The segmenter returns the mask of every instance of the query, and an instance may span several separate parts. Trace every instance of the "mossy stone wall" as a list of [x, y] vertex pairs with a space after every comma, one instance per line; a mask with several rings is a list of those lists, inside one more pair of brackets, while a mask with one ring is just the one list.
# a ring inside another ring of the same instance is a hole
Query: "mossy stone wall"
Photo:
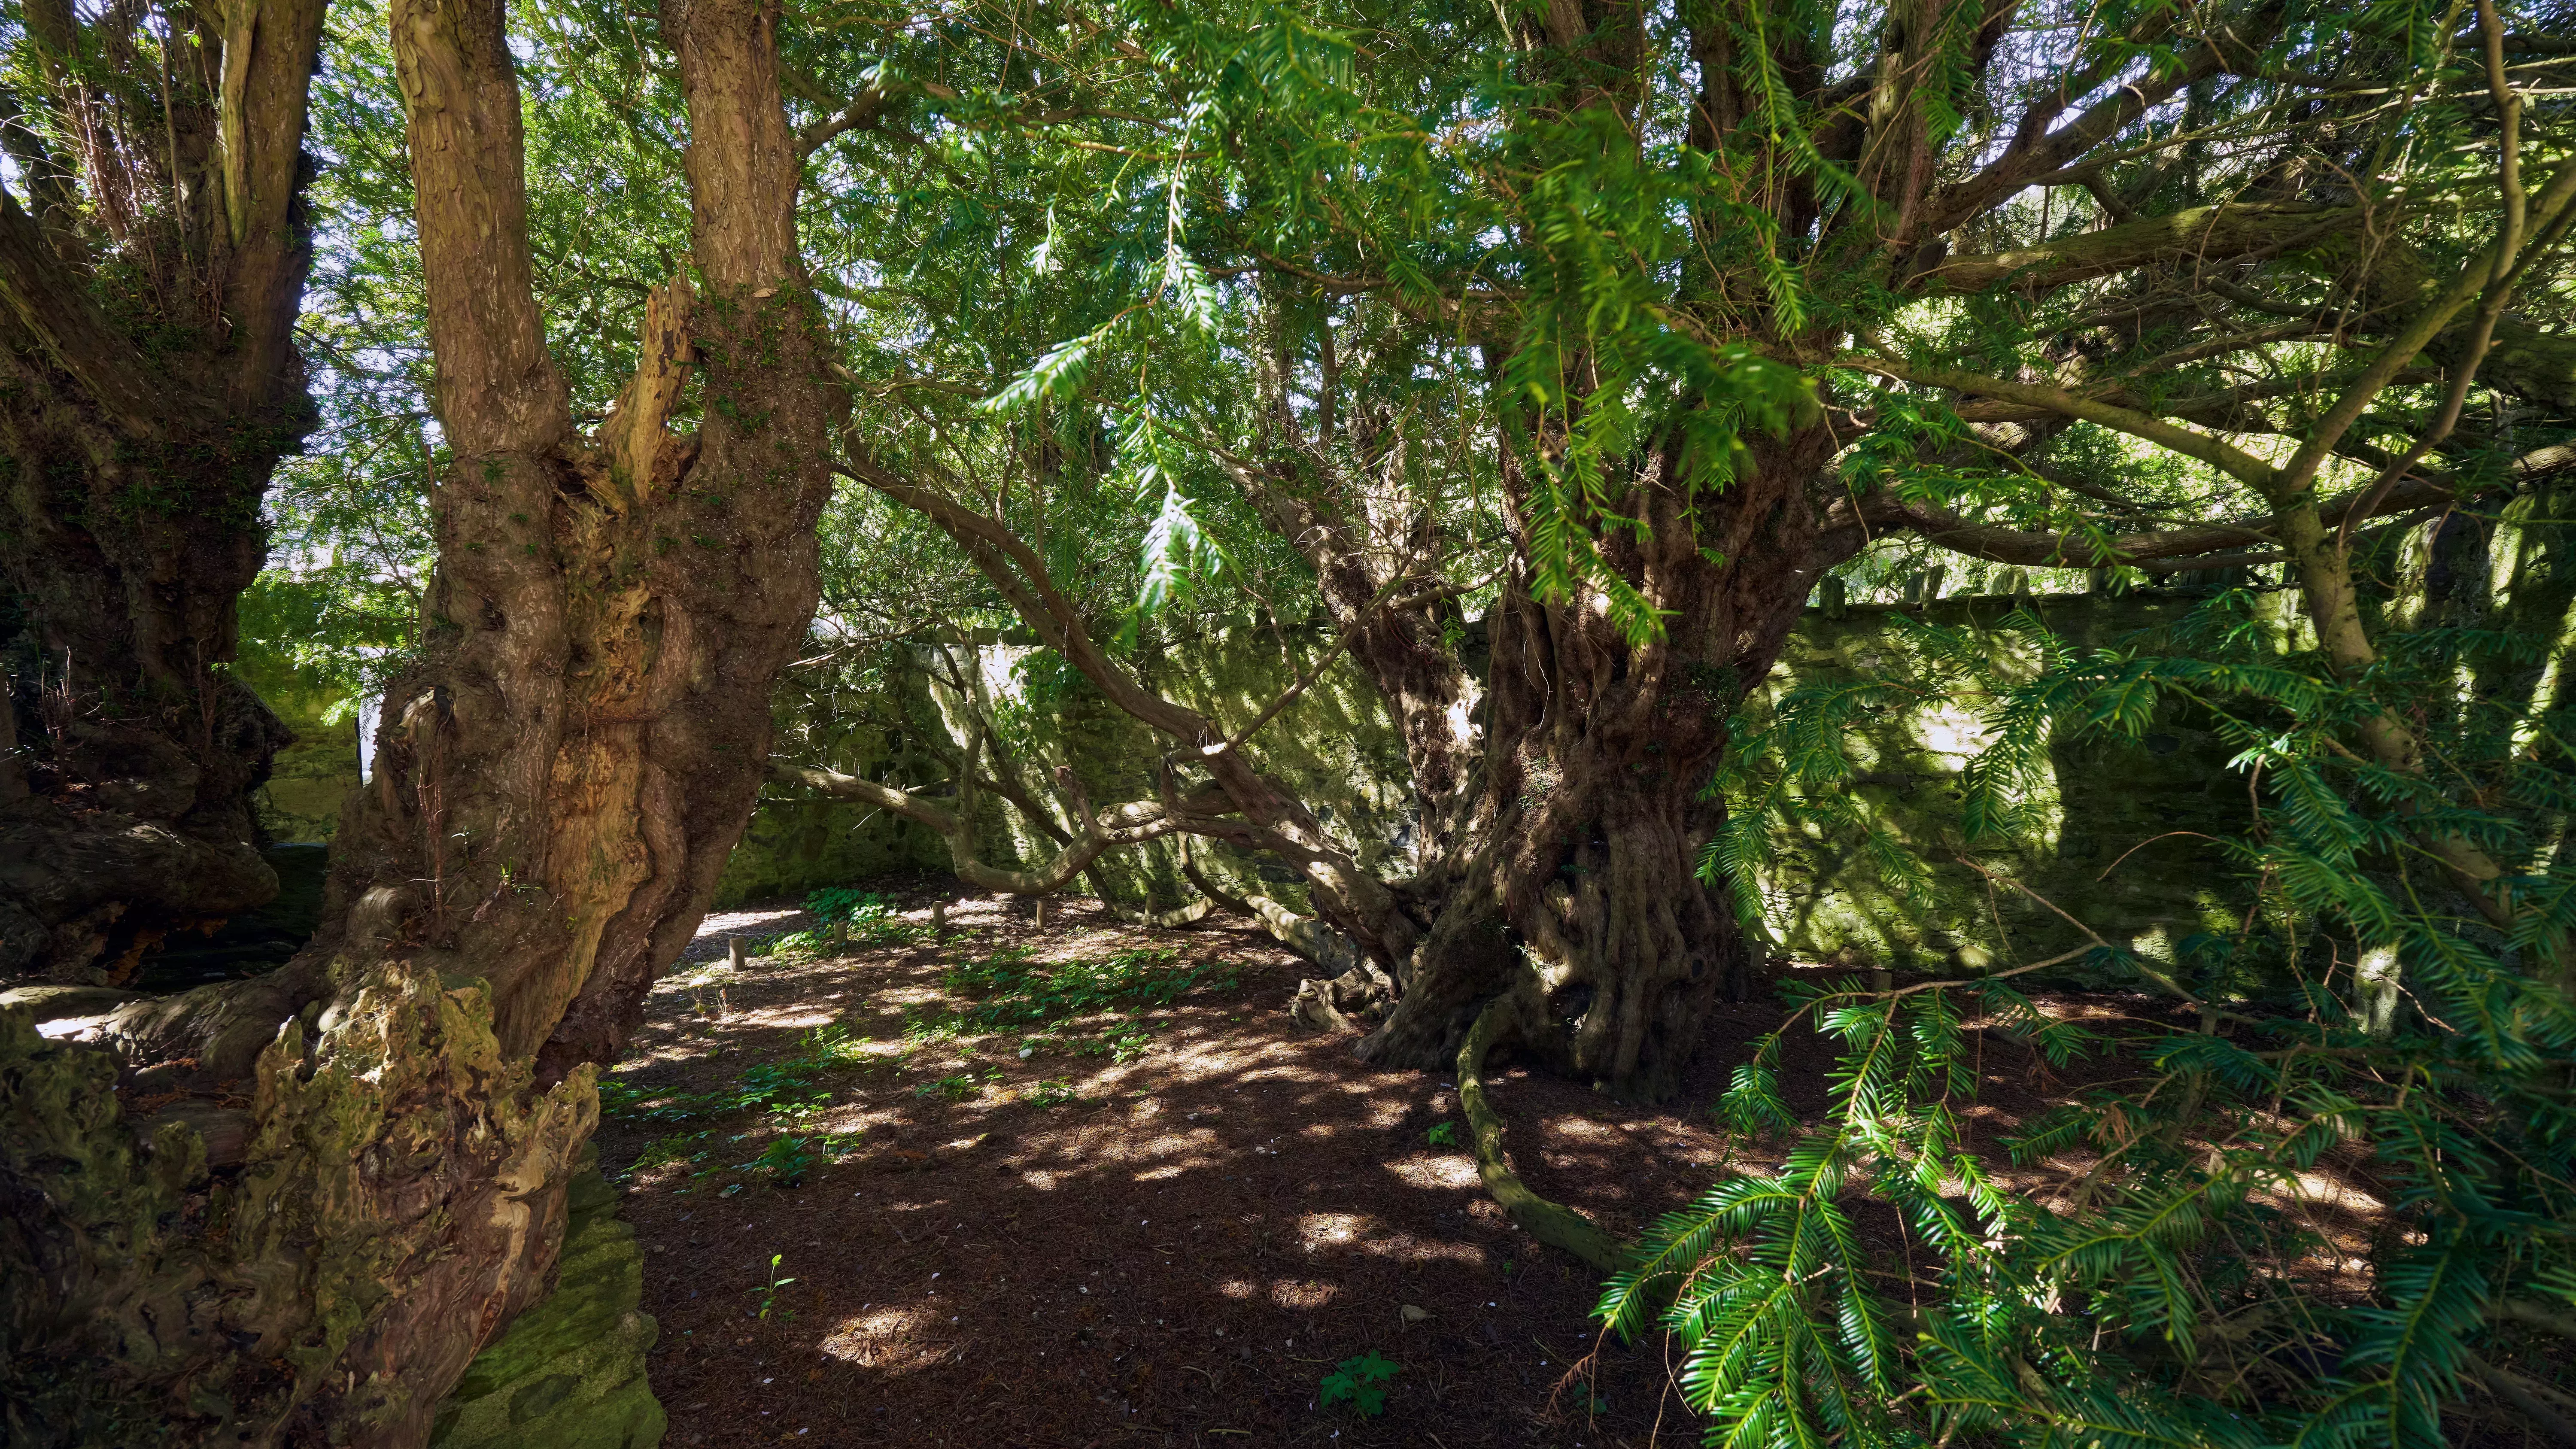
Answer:
[[271, 844], [322, 843], [332, 838], [345, 795], [359, 783], [358, 729], [354, 718], [328, 719], [333, 707], [340, 702], [340, 691], [271, 658], [249, 658], [234, 670], [294, 733], [294, 741], [275, 756], [269, 780], [254, 793], [254, 808]]
[[799, 895], [818, 887], [925, 869], [945, 869], [949, 861], [944, 843], [932, 833], [868, 807], [826, 800], [768, 799], [761, 803], [720, 877], [715, 903], [718, 909], [779, 897]]
[[[1777, 952], [1791, 959], [1930, 969], [1985, 969], [2063, 952], [2083, 939], [2041, 896], [2122, 946], [2160, 960], [2239, 891], [2213, 841], [2247, 822], [2247, 781], [2217, 738], [2179, 718], [2160, 723], [2139, 746], [2060, 745], [2052, 761], [2055, 795], [2038, 839], [2013, 848], [1967, 844], [1958, 830], [1958, 771], [1983, 742], [1975, 721], [1983, 700], [1936, 692], [1919, 707], [1869, 721], [1856, 744], [1863, 774], [1846, 788], [1870, 816], [1931, 866], [1930, 891], [1910, 900], [1880, 879], [1854, 841], [1781, 831], [1761, 883]], [[1920, 642], [1898, 615], [1971, 629], [2006, 672], [2038, 667], [2026, 636], [1996, 627], [2014, 607], [2030, 607], [2079, 649], [2180, 618], [2196, 596], [2155, 594], [1951, 598], [1922, 605], [1809, 608], [1754, 710], [1804, 681], [1924, 672]], [[1163, 743], [1029, 641], [990, 633], [920, 650], [947, 650], [1035, 790], [1059, 763], [1075, 766], [1097, 805], [1150, 796]], [[1345, 659], [1262, 732], [1262, 761], [1376, 865], [1402, 854], [1413, 826], [1401, 741], [1375, 692]], [[945, 844], [929, 832], [869, 807], [778, 797], [763, 801], [718, 886], [719, 907], [949, 864]], [[1230, 725], [1249, 719], [1328, 641], [1317, 630], [1244, 628], [1218, 633], [1129, 661], [1147, 683]], [[1175, 842], [1164, 841], [1105, 863], [1116, 892], [1169, 907], [1187, 898]], [[1276, 865], [1200, 841], [1194, 860], [1221, 883], [1303, 905], [1300, 883]], [[877, 778], [936, 778], [878, 731], [854, 731], [820, 764]], [[986, 860], [1025, 864], [1053, 850], [1003, 802], [987, 797], [979, 814]], [[923, 683], [900, 711], [916, 731], [967, 737], [961, 697], [950, 685]], [[335, 778], [318, 742], [311, 746], [317, 801], [354, 783], [354, 749]], [[2282, 648], [2298, 639], [2287, 593], [2264, 596]], [[324, 816], [286, 810], [282, 800], [272, 833]]]
[[[2079, 652], [2179, 620], [2202, 600], [2179, 592], [2117, 596], [1961, 597], [1912, 606], [1882, 605], [1808, 611], [1751, 712], [1757, 718], [1799, 684], [1868, 678], [1932, 680], [1937, 687], [1917, 706], [1863, 722], [1850, 746], [1859, 774], [1835, 788], [1929, 868], [1930, 885], [1911, 897], [1878, 874], [1858, 841], [1817, 830], [1776, 830], [1761, 888], [1779, 950], [1790, 959], [1905, 969], [1981, 971], [2057, 955], [2087, 943], [2069, 915], [2120, 947], [2163, 962], [2195, 930], [2228, 927], [2226, 902], [2245, 898], [2217, 840], [2243, 831], [2249, 820], [2248, 777], [2227, 764], [2234, 751], [2183, 713], [2166, 709], [2140, 742], [2057, 743], [2032, 838], [2017, 843], [1968, 842], [1960, 825], [1961, 770], [1988, 741], [1979, 720], [1991, 701], [1967, 690], [1939, 691], [1943, 670], [1927, 660], [1925, 636], [1905, 626], [1905, 616], [1967, 633], [2006, 679], [2035, 675], [2040, 663], [2028, 633], [1999, 627], [2017, 609], [2028, 609]], [[2267, 631], [2284, 649], [2298, 646], [2301, 628], [2286, 592], [2261, 596]], [[2065, 976], [2116, 980], [2122, 972], [2097, 965], [2068, 967]]]
[[[1352, 843], [1364, 865], [1384, 867], [1409, 841], [1411, 793], [1402, 742], [1373, 687], [1344, 659], [1285, 709], [1259, 735], [1261, 766]], [[1114, 707], [1088, 681], [1030, 643], [1000, 642], [979, 647], [981, 691], [1005, 724], [1008, 746], [1037, 764], [1029, 783], [1065, 764], [1077, 770], [1096, 807], [1153, 797], [1159, 761], [1171, 744]], [[1215, 633], [1129, 661], [1144, 684], [1229, 727], [1251, 720], [1299, 675], [1331, 638], [1315, 630], [1242, 627]], [[1180, 873], [1180, 843], [1169, 839], [1107, 858], [1107, 874], [1120, 893], [1168, 908], [1195, 895]], [[1205, 875], [1237, 893], [1264, 893], [1304, 909], [1302, 879], [1274, 863], [1204, 840], [1192, 843], [1193, 859]], [[997, 857], [1024, 861], [1043, 858], [1055, 847], [1032, 833], [1014, 810], [989, 798], [980, 817], [987, 850]], [[953, 690], [931, 689], [943, 728], [962, 739], [967, 725]]]

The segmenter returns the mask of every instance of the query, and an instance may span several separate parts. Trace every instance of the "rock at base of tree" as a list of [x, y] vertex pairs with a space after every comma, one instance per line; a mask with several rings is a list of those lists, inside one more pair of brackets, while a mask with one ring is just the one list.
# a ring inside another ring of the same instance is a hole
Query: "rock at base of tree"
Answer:
[[596, 1170], [595, 1151], [569, 1187], [569, 1213], [555, 1291], [521, 1315], [501, 1338], [477, 1356], [437, 1416], [430, 1444], [439, 1449], [652, 1449], [662, 1441], [666, 1418], [647, 1381], [647, 1357], [659, 1333], [654, 1319], [640, 1311], [642, 1260], [632, 1229], [615, 1215], [619, 1195]]

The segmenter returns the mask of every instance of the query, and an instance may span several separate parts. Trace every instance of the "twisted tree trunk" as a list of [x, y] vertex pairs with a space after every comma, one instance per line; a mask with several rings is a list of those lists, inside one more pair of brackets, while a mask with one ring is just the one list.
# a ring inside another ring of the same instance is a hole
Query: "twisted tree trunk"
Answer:
[[[202, 73], [165, 72], [155, 89], [112, 68], [133, 50], [140, 9], [113, 6], [91, 18], [41, 0], [26, 7], [20, 76], [29, 93], [5, 96], [7, 147], [30, 205], [0, 192], [0, 674], [0, 749], [13, 766], [0, 781], [0, 982], [121, 985], [168, 933], [214, 923], [272, 897], [277, 879], [258, 856], [249, 799], [288, 733], [255, 696], [222, 672], [236, 647], [235, 601], [265, 560], [259, 504], [276, 461], [297, 449], [315, 419], [291, 333], [310, 259], [301, 199], [306, 93], [320, 35], [322, 0], [270, 0], [254, 27], [201, 23], [187, 36], [209, 57]], [[131, 142], [133, 110], [148, 104], [150, 147]], [[54, 155], [47, 134], [86, 138], [77, 155]]]
[[[1388, 884], [1359, 866], [1357, 852], [1246, 758], [1258, 744], [1143, 686], [1100, 649], [1035, 552], [1002, 522], [854, 456], [851, 474], [933, 520], [962, 546], [1029, 624], [1120, 708], [1178, 742], [1173, 759], [1205, 772], [1233, 810], [1195, 809], [1178, 828], [1270, 854], [1300, 869], [1322, 927], [1272, 905], [1261, 913], [1274, 934], [1344, 975], [1328, 989], [1310, 982], [1317, 1017], [1333, 1022], [1354, 1005], [1387, 1008], [1360, 1049], [1372, 1061], [1446, 1067], [1479, 1014], [1502, 996], [1518, 1002], [1492, 1044], [1518, 1046], [1627, 1096], [1660, 1097], [1676, 1087], [1714, 1001], [1751, 992], [1755, 960], [1720, 892], [1699, 879], [1700, 854], [1722, 825], [1724, 805], [1704, 788], [1725, 747], [1727, 718], [1774, 664], [1819, 573], [1859, 546], [1858, 528], [1826, 528], [1808, 494], [1834, 447], [1829, 430], [1813, 423], [1748, 445], [1752, 461], [1721, 489], [1692, 492], [1680, 483], [1678, 445], [1638, 471], [1621, 511], [1647, 524], [1606, 544], [1604, 557], [1665, 613], [1662, 637], [1632, 645], [1588, 592], [1549, 604], [1532, 596], [1525, 570], [1509, 576], [1491, 624], [1492, 661], [1482, 700], [1437, 614], [1446, 598], [1392, 597], [1405, 571], [1369, 565], [1366, 531], [1339, 522], [1323, 489], [1301, 492], [1239, 469], [1282, 533], [1308, 552], [1353, 646], [1405, 731], [1426, 818], [1445, 822], [1411, 878]], [[1525, 478], [1505, 467], [1521, 559], [1531, 558]]]
[[[1700, 880], [1700, 857], [1723, 823], [1725, 803], [1704, 788], [1728, 744], [1727, 719], [1774, 664], [1827, 556], [1806, 492], [1832, 445], [1821, 427], [1762, 442], [1756, 461], [1723, 490], [1692, 499], [1675, 479], [1680, 460], [1667, 453], [1638, 475], [1629, 512], [1649, 525], [1612, 541], [1607, 558], [1666, 613], [1661, 638], [1631, 644], [1593, 596], [1543, 603], [1514, 579], [1492, 614], [1484, 755], [1458, 846], [1400, 892], [1430, 922], [1419, 953], [1399, 971], [1403, 991], [1361, 1050], [1370, 1060], [1425, 1067], [1446, 1065], [1486, 1004], [1512, 997], [1510, 1043], [1620, 1094], [1652, 1099], [1674, 1090], [1715, 1001], [1750, 996], [1757, 959], [1720, 890]], [[1516, 467], [1505, 467], [1507, 495], [1526, 498]]]
[[[777, 97], [775, 7], [756, 0], [696, 0], [665, 17], [691, 115], [697, 290], [676, 279], [653, 297], [636, 375], [595, 438], [575, 434], [530, 288], [517, 95], [498, 0], [400, 0], [391, 19], [411, 138], [441, 419], [454, 458], [433, 499], [440, 553], [420, 651], [388, 691], [375, 777], [344, 813], [321, 934], [278, 973], [35, 1031], [29, 1011], [0, 1012], [0, 1385], [12, 1443], [418, 1443], [470, 1358], [548, 1286], [572, 1167], [597, 1118], [592, 1072], [634, 1028], [645, 989], [692, 935], [756, 796], [768, 739], [770, 684], [805, 631], [817, 594], [813, 527], [828, 488], [823, 450], [847, 403], [826, 376], [823, 320], [794, 253], [793, 204], [800, 161]], [[665, 426], [690, 374], [704, 378], [704, 423], [687, 436]]]

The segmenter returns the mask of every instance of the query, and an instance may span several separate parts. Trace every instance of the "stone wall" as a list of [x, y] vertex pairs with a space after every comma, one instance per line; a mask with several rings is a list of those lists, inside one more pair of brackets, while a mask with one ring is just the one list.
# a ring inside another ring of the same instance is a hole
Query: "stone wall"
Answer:
[[[2149, 959], [2169, 960], [2180, 940], [2220, 919], [2244, 895], [2215, 840], [2239, 833], [2248, 822], [2247, 775], [2227, 767], [2233, 751], [2184, 713], [2167, 709], [2139, 743], [2057, 744], [2032, 839], [2020, 845], [1968, 844], [1960, 825], [1960, 770], [1988, 741], [1979, 721], [1990, 701], [1960, 688], [1860, 723], [1851, 746], [1858, 776], [1835, 787], [1930, 868], [1929, 892], [1909, 900], [1876, 872], [1857, 840], [1817, 830], [1773, 832], [1773, 864], [1760, 881], [1768, 920], [1783, 954], [1798, 960], [1942, 970], [2000, 967], [2059, 954], [2085, 941], [2051, 904]], [[2008, 678], [2029, 678], [2040, 664], [2028, 634], [1996, 628], [2015, 608], [2027, 608], [2079, 651], [2109, 645], [2121, 636], [2176, 621], [2200, 600], [2177, 592], [2117, 596], [1965, 597], [1918, 606], [1851, 606], [1838, 618], [1810, 609], [1752, 714], [1796, 686], [1860, 678], [1941, 679], [1921, 633], [1904, 627], [1905, 616], [1967, 632], [1989, 665]], [[2263, 595], [2270, 635], [2287, 649], [2299, 640], [2290, 594]]]
[[[1161, 742], [1035, 644], [989, 630], [974, 640], [917, 647], [919, 671], [892, 711], [901, 726], [782, 732], [781, 757], [883, 780], [935, 783], [947, 774], [902, 741], [936, 734], [951, 752], [969, 735], [966, 695], [992, 720], [1025, 788], [1044, 791], [1057, 765], [1073, 765], [1097, 806], [1152, 796]], [[1402, 745], [1366, 679], [1346, 666], [1330, 671], [1262, 732], [1263, 764], [1347, 832], [1372, 865], [1403, 848], [1409, 826]], [[914, 869], [945, 870], [951, 865], [946, 843], [931, 832], [869, 807], [806, 799], [767, 799], [720, 880], [717, 903], [724, 906]], [[1224, 720], [1248, 719], [1292, 679], [1319, 646], [1312, 631], [1243, 628], [1128, 661], [1147, 684]], [[1161, 844], [1105, 859], [1102, 872], [1122, 899], [1172, 905], [1186, 897], [1176, 846]], [[1054, 850], [1007, 802], [987, 796], [977, 814], [985, 859], [1016, 866]], [[1203, 842], [1193, 847], [1197, 864], [1221, 883], [1295, 899], [1303, 888], [1284, 870]], [[837, 708], [836, 700], [807, 698], [800, 708]]]
[[[2045, 826], [2028, 848], [1968, 847], [1957, 829], [1958, 771], [1984, 741], [1976, 722], [1983, 700], [1938, 691], [1924, 706], [1864, 722], [1854, 749], [1863, 773], [1846, 788], [1868, 816], [1931, 866], [1930, 892], [1908, 899], [1879, 878], [1854, 840], [1780, 831], [1761, 884], [1777, 950], [1791, 959], [1976, 970], [2064, 951], [2083, 939], [2055, 911], [1965, 863], [2020, 882], [2122, 945], [2162, 960], [2234, 891], [2213, 840], [2243, 828], [2247, 784], [2215, 737], [2178, 717], [2162, 721], [2140, 746], [2060, 746]], [[1969, 630], [2001, 671], [2026, 675], [2038, 662], [2025, 636], [1994, 627], [2015, 607], [2028, 606], [2080, 649], [2180, 618], [2199, 598], [2175, 591], [2110, 596], [1962, 597], [1927, 604], [1810, 608], [1753, 712], [1804, 682], [1922, 673], [1929, 667], [1906, 617]], [[1357, 669], [1340, 664], [1262, 733], [1263, 760], [1375, 862], [1403, 850], [1410, 827], [1401, 743], [1382, 706]], [[999, 719], [1019, 722], [1013, 747], [1046, 766], [1073, 761], [1099, 804], [1150, 794], [1158, 741], [1031, 645], [992, 638], [950, 648], [973, 664], [970, 683]], [[942, 868], [945, 848], [927, 833], [853, 807], [773, 801], [727, 869], [725, 901], [861, 880], [874, 871], [841, 861], [884, 860], [892, 868]], [[1225, 722], [1250, 718], [1325, 641], [1315, 633], [1237, 629], [1134, 662], [1149, 683]], [[1186, 897], [1169, 842], [1117, 859], [1115, 885], [1168, 905]], [[1300, 887], [1281, 869], [1201, 842], [1196, 859], [1214, 876], [1296, 902]], [[982, 811], [987, 858], [1008, 863], [1049, 850], [997, 801]], [[916, 726], [965, 737], [953, 690], [925, 688]], [[862, 748], [826, 764], [888, 778], [896, 763]], [[2287, 593], [2264, 596], [2283, 648], [2296, 640]]]
[[333, 834], [345, 794], [359, 782], [358, 727], [354, 712], [342, 707], [336, 720], [330, 717], [342, 702], [337, 691], [281, 661], [265, 657], [245, 660], [234, 669], [294, 733], [294, 741], [275, 756], [269, 780], [255, 793], [254, 804], [271, 844], [326, 843]]
[[[1968, 850], [1957, 829], [1958, 769], [1980, 745], [1976, 699], [1943, 692], [1919, 707], [1864, 722], [1857, 745], [1863, 774], [1846, 788], [1868, 815], [1931, 865], [1930, 893], [1910, 901], [1887, 887], [1852, 841], [1781, 831], [1761, 883], [1776, 950], [1792, 959], [1975, 970], [2062, 952], [2082, 939], [2047, 906], [1974, 870], [1962, 856], [2079, 916], [2115, 942], [2162, 960], [2236, 889], [2213, 841], [2243, 827], [2248, 784], [2215, 738], [2178, 717], [2161, 722], [2140, 747], [2059, 747], [2046, 826], [2027, 848]], [[1803, 682], [1922, 671], [1921, 643], [1899, 616], [1970, 629], [2004, 670], [2036, 668], [2025, 637], [1993, 627], [2014, 607], [2027, 604], [2081, 648], [2175, 619], [2198, 600], [2178, 591], [1809, 608], [1755, 710]], [[990, 634], [966, 643], [920, 646], [926, 666], [948, 652], [1036, 788], [1057, 763], [1074, 763], [1098, 805], [1150, 795], [1160, 742], [1034, 645]], [[1262, 732], [1263, 760], [1375, 864], [1402, 852], [1412, 830], [1401, 742], [1374, 691], [1345, 660]], [[945, 844], [929, 832], [869, 807], [783, 797], [764, 801], [719, 884], [720, 907], [949, 864]], [[1317, 632], [1242, 627], [1130, 661], [1148, 683], [1224, 721], [1248, 720], [1326, 642]], [[943, 774], [900, 743], [905, 732], [965, 738], [959, 693], [925, 674], [894, 711], [902, 726], [805, 733], [818, 763], [875, 778], [931, 782]], [[298, 773], [271, 787], [273, 833], [324, 828], [356, 765], [346, 726], [298, 745]], [[1169, 906], [1188, 897], [1171, 841], [1109, 860], [1110, 883], [1121, 895]], [[1193, 847], [1198, 864], [1221, 881], [1299, 903], [1300, 885], [1279, 867], [1202, 842]], [[1050, 850], [1005, 803], [988, 798], [979, 814], [988, 861], [1017, 864]], [[2287, 594], [2265, 595], [2285, 648], [2295, 639]]]
[[945, 869], [949, 861], [944, 843], [932, 833], [867, 807], [834, 801], [775, 799], [763, 800], [721, 875], [716, 902], [718, 909], [776, 897], [800, 895], [815, 888], [924, 869]]

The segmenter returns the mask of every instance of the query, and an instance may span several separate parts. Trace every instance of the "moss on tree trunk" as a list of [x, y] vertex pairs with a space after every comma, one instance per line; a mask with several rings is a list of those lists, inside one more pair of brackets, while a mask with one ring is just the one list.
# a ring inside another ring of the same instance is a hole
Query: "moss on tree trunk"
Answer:
[[[676, 279], [652, 296], [634, 378], [596, 434], [576, 433], [530, 288], [516, 89], [498, 0], [406, 0], [391, 17], [411, 136], [441, 421], [453, 461], [431, 498], [440, 553], [420, 648], [389, 683], [373, 778], [342, 815], [320, 933], [278, 972], [82, 1017], [98, 1005], [59, 997], [0, 1013], [0, 1391], [11, 1444], [422, 1444], [448, 1388], [552, 1281], [574, 1172], [597, 1115], [594, 1073], [635, 1027], [646, 988], [692, 936], [754, 801], [768, 744], [770, 684], [803, 636], [817, 597], [814, 525], [829, 486], [823, 452], [848, 403], [827, 372], [822, 318], [792, 246], [797, 153], [777, 97], [775, 5], [703, 0], [666, 17], [692, 118], [696, 285]], [[683, 383], [703, 379], [703, 424], [692, 434], [668, 426]]]

